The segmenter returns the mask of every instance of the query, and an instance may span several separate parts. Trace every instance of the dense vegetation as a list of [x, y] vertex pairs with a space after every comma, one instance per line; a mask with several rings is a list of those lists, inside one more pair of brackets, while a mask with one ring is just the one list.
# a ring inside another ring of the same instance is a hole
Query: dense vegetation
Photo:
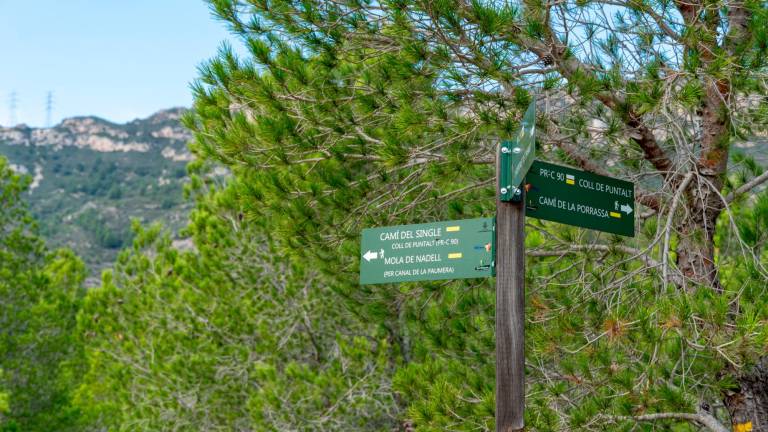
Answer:
[[0, 308], [0, 364], [4, 373], [0, 377], [0, 430], [70, 430], [77, 420], [77, 409], [71, 405], [71, 392], [74, 386], [74, 377], [68, 373], [70, 362], [76, 365], [83, 346], [76, 343], [75, 320], [83, 293], [82, 284], [85, 277], [84, 264], [70, 252], [47, 250], [21, 196], [30, 181], [13, 174], [5, 160], [0, 157]]
[[[493, 215], [495, 202], [493, 159], [496, 144], [516, 130], [522, 111], [535, 95], [541, 114], [537, 119], [538, 157], [638, 182], [637, 237], [628, 239], [535, 220], [527, 222], [526, 321], [527, 427], [531, 430], [768, 431], [768, 295], [768, 193], [758, 191], [768, 175], [755, 159], [733, 151], [732, 144], [766, 132], [767, 9], [763, 2], [556, 2], [525, 1], [516, 6], [491, 2], [305, 2], [212, 0], [213, 9], [248, 46], [248, 57], [240, 60], [226, 47], [203, 68], [195, 89], [195, 106], [185, 122], [195, 134], [188, 195], [196, 202], [184, 234], [194, 242], [193, 250], [177, 250], [163, 227], [134, 224], [132, 244], [123, 250], [98, 287], [82, 294], [83, 265], [70, 253], [45, 249], [20, 198], [26, 182], [0, 164], [0, 306], [0, 370], [0, 427], [6, 430], [423, 431], [494, 430], [494, 280], [488, 279], [366, 286], [358, 285], [359, 233], [363, 227]], [[222, 164], [233, 174], [227, 180], [207, 174]], [[98, 214], [83, 212], [81, 224], [99, 224]], [[112, 193], [96, 186], [93, 194]]]
[[424, 430], [488, 429], [493, 427], [493, 292], [489, 281], [362, 287], [355, 285], [359, 253], [358, 234], [362, 227], [493, 214], [493, 157], [497, 143], [514, 133], [523, 110], [535, 94], [541, 114], [537, 120], [539, 157], [637, 181], [640, 210], [637, 238], [624, 239], [531, 221], [528, 232], [528, 425], [537, 430], [633, 428], [649, 422], [660, 428], [724, 430], [726, 424], [768, 431], [765, 355], [766, 283], [763, 248], [750, 247], [760, 216], [733, 217], [751, 205], [744, 196], [766, 179], [761, 167], [744, 158], [733, 158], [732, 143], [766, 129], [766, 8], [764, 2], [524, 2], [513, 4], [498, 2], [254, 2], [222, 0], [213, 2], [219, 16], [246, 41], [250, 55], [242, 60], [226, 47], [204, 70], [188, 125], [196, 132], [199, 153], [234, 167], [233, 188], [246, 218], [261, 223], [286, 255], [323, 271], [323, 280], [352, 311], [391, 335], [393, 361], [400, 364], [391, 379], [403, 411], [401, 420]]

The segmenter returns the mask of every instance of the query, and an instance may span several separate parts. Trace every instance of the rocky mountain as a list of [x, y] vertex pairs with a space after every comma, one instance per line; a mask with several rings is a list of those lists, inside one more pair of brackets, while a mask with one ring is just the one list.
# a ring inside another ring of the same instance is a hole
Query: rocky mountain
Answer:
[[138, 119], [125, 124], [116, 124], [97, 117], [80, 117], [70, 118], [51, 128], [31, 128], [24, 125], [0, 129], [0, 154], [7, 157], [16, 171], [33, 177], [28, 200], [50, 245], [72, 248], [86, 260], [93, 278], [114, 260], [119, 249], [130, 242], [132, 235], [130, 227], [132, 218], [145, 223], [160, 221], [176, 232], [183, 223], [191, 205], [184, 200], [182, 191], [186, 178], [186, 163], [193, 158], [186, 146], [192, 135], [179, 123], [185, 109], [175, 108], [159, 112], [145, 119]]
[[165, 151], [175, 151], [179, 146], [183, 147], [191, 137], [188, 131], [180, 125], [180, 119], [184, 112], [184, 108], [174, 108], [156, 113], [145, 119], [138, 119], [125, 124], [116, 124], [100, 118], [89, 116], [68, 118], [52, 128], [31, 128], [23, 124], [8, 128], [0, 127], [0, 142], [10, 145], [37, 146], [49, 146], [58, 151], [65, 147], [73, 147], [81, 149], [89, 149], [100, 152], [148, 152], [156, 146], [166, 144]]

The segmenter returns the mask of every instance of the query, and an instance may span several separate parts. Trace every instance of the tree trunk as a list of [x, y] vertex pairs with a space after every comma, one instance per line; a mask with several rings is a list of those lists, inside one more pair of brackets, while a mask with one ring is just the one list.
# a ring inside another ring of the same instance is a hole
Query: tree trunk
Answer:
[[[686, 192], [687, 205], [680, 224], [677, 228], [680, 239], [677, 249], [677, 265], [684, 276], [693, 283], [722, 292], [722, 287], [719, 281], [714, 254], [714, 235], [717, 220], [724, 207], [722, 197], [717, 193], [722, 187], [722, 183], [717, 176], [706, 176], [699, 173], [699, 181], [691, 183]], [[764, 356], [754, 367], [746, 371], [724, 371], [728, 374], [734, 374], [737, 388], [723, 393], [723, 402], [729, 412], [734, 432], [768, 432], [768, 356]]]
[[711, 287], [718, 292], [722, 290], [714, 260], [714, 247], [711, 241], [705, 241], [700, 238], [709, 235], [710, 237], [712, 233], [702, 232], [701, 228], [693, 227], [695, 228], [681, 230], [681, 236], [677, 251], [677, 265], [684, 277], [689, 281], [706, 286]]
[[738, 389], [726, 392], [723, 401], [730, 414], [734, 432], [768, 432], [768, 357], [763, 357], [757, 365], [737, 378]]
[[681, 222], [677, 230], [680, 239], [677, 249], [677, 265], [683, 276], [688, 280], [698, 284], [710, 287], [718, 292], [722, 291], [715, 263], [714, 250], [714, 234], [717, 220], [724, 206], [722, 199], [718, 192], [722, 187], [722, 182], [717, 177], [700, 175], [700, 180], [691, 182], [686, 193], [687, 203], [685, 211], [689, 213], [681, 218]]

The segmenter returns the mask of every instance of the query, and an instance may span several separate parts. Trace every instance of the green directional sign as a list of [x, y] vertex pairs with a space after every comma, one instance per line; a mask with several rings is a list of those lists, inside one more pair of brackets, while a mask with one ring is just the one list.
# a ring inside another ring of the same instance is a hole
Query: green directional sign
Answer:
[[494, 245], [494, 218], [471, 219], [365, 229], [362, 233], [360, 271], [360, 284], [374, 284], [429, 280], [488, 277], [493, 275]]
[[606, 232], [632, 237], [634, 236], [634, 183], [536, 160], [532, 165], [526, 177], [526, 215], [533, 217]]
[[513, 140], [502, 141], [500, 151], [500, 159], [501, 170], [499, 174], [500, 196], [500, 201], [510, 201], [520, 194], [515, 192], [521, 184], [534, 160], [535, 152], [535, 101], [532, 101], [523, 117], [520, 129]]

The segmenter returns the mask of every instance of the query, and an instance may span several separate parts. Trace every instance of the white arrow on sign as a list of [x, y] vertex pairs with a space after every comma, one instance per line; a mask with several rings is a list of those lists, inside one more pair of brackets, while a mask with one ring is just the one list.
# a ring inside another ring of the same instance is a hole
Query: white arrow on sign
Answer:
[[373, 252], [369, 250], [363, 255], [363, 257], [366, 261], [370, 262], [371, 259], [375, 259], [378, 257], [378, 253], [377, 252]]
[[626, 213], [627, 215], [632, 213], [633, 210], [632, 209], [630, 205], [628, 205], [622, 204], [620, 208], [621, 208], [621, 211]]

